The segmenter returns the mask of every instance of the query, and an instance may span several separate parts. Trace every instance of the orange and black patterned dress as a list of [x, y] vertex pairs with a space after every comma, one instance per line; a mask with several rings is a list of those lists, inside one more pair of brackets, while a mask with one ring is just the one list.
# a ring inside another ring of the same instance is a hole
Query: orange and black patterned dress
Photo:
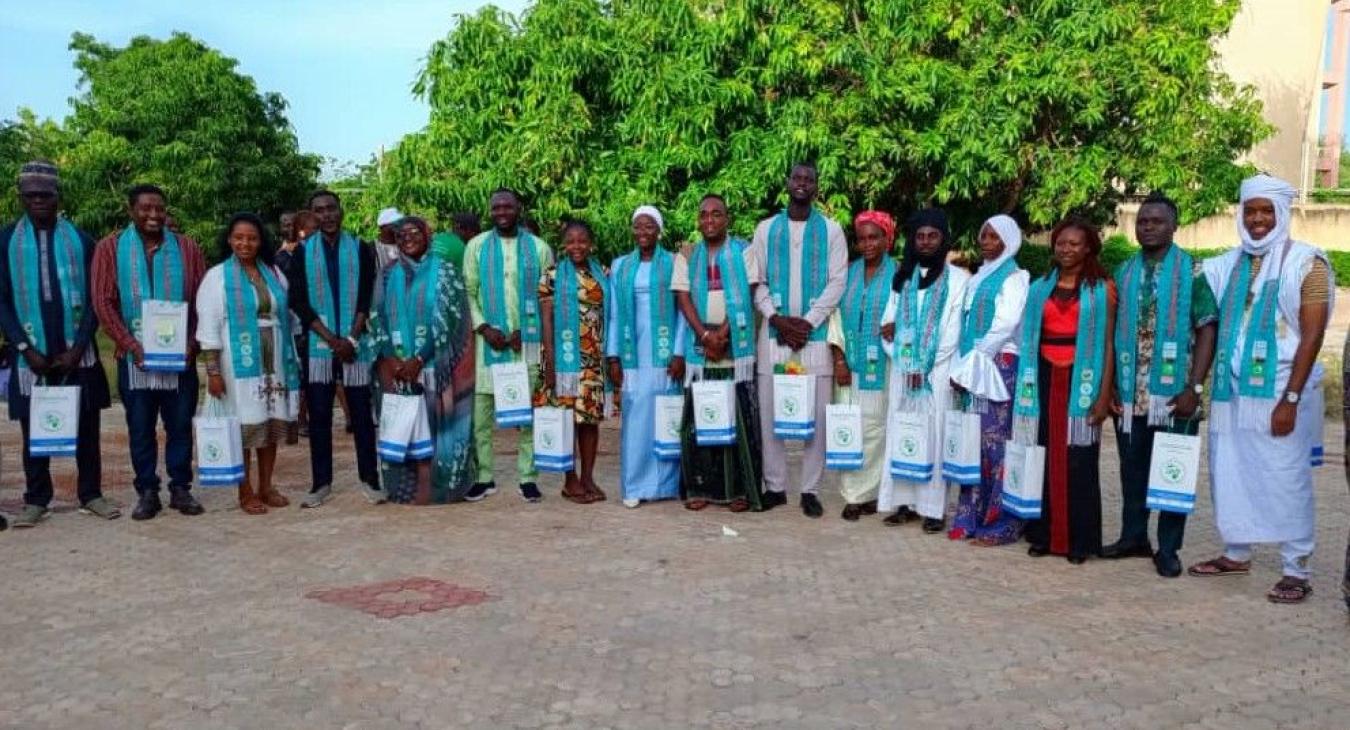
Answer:
[[[604, 418], [606, 393], [604, 363], [605, 313], [604, 288], [586, 266], [577, 266], [576, 270], [579, 305], [578, 309], [580, 354], [579, 393], [577, 397], [562, 397], [554, 395], [553, 388], [540, 377], [536, 379], [537, 384], [533, 397], [533, 405], [537, 407], [550, 406], [574, 409], [576, 424], [597, 424]], [[551, 307], [555, 289], [556, 267], [550, 267], [540, 278], [538, 290], [541, 308]]]

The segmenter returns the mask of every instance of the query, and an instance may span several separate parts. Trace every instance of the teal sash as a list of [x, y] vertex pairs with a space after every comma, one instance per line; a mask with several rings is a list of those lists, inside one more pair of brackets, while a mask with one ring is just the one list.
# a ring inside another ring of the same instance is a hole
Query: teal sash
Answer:
[[[1270, 400], [1274, 398], [1278, 360], [1278, 349], [1276, 324], [1280, 276], [1268, 276], [1255, 301], [1244, 338], [1239, 376], [1238, 394], [1243, 397]], [[1230, 369], [1251, 283], [1252, 256], [1242, 253], [1225, 287], [1221, 304], [1212, 398], [1214, 402], [1227, 402], [1233, 399]], [[1265, 261], [1264, 265], [1279, 265], [1272, 261]]]
[[864, 391], [880, 391], [886, 382], [886, 369], [883, 363], [880, 330], [880, 320], [888, 298], [896, 266], [895, 260], [886, 255], [870, 282], [865, 279], [865, 263], [861, 257], [850, 266], [842, 311], [845, 330], [845, 355], [857, 387]]
[[1188, 377], [1191, 342], [1191, 300], [1193, 288], [1193, 258], [1175, 244], [1171, 244], [1162, 261], [1157, 265], [1151, 292], [1144, 289], [1146, 265], [1143, 253], [1137, 254], [1123, 264], [1117, 273], [1120, 298], [1115, 334], [1116, 382], [1126, 421], [1132, 420], [1139, 348], [1138, 337], [1143, 299], [1152, 293], [1155, 307], [1154, 348], [1150, 362], [1148, 392], [1153, 399], [1169, 400], [1181, 392]]
[[975, 343], [987, 333], [993, 323], [996, 299], [1008, 277], [1017, 269], [1015, 259], [1009, 258], [995, 271], [980, 283], [973, 295], [971, 306], [963, 315], [962, 329], [959, 348], [959, 353], [963, 356], [969, 353], [974, 347]]
[[[8, 261], [11, 273], [14, 306], [19, 324], [27, 336], [32, 347], [45, 356], [52, 355], [42, 318], [40, 266], [36, 236], [32, 223], [25, 214], [16, 224], [8, 244]], [[83, 242], [77, 230], [68, 220], [57, 219], [51, 239], [56, 261], [56, 273], [62, 298], [62, 318], [64, 342], [70, 347], [74, 344], [78, 328], [84, 313], [87, 278]], [[30, 372], [26, 359], [21, 357], [15, 359], [21, 372]]]
[[[262, 360], [264, 354], [259, 323], [257, 290], [244, 272], [241, 264], [233, 256], [225, 262], [223, 272], [227, 320], [233, 377], [237, 380], [260, 378], [264, 370]], [[277, 343], [281, 350], [281, 359], [284, 369], [282, 376], [287, 390], [296, 391], [300, 386], [300, 378], [293, 337], [291, 332], [287, 290], [268, 265], [259, 264], [258, 269], [273, 300], [272, 317], [275, 322]]]
[[[938, 346], [941, 337], [940, 326], [948, 295], [950, 276], [946, 265], [936, 281], [932, 283], [922, 309], [919, 305], [920, 284], [922, 277], [919, 268], [915, 268], [901, 295], [896, 319], [894, 367], [900, 377], [904, 394], [909, 397], [932, 393], [932, 385], [928, 377], [934, 368]], [[922, 375], [917, 388], [910, 386], [913, 375]]]
[[[419, 263], [402, 256], [388, 270], [383, 308], [389, 325], [389, 334], [397, 358], [406, 359], [419, 355], [433, 337], [433, 326], [435, 319], [437, 290], [442, 260], [428, 252]], [[424, 372], [432, 368], [433, 363], [428, 359], [423, 368]]]
[[[337, 311], [337, 303], [328, 275], [327, 248], [320, 233], [314, 233], [305, 242], [305, 268], [311, 304], [322, 323], [338, 337], [346, 337], [351, 333], [355, 321], [360, 273], [359, 241], [344, 229], [340, 235], [337, 247], [341, 311]], [[334, 353], [316, 332], [311, 331], [309, 337], [309, 378], [311, 382], [330, 383], [334, 380]], [[355, 367], [344, 371], [344, 380], [350, 385], [358, 386], [368, 384], [370, 365], [374, 357], [366, 336], [359, 338]]]
[[[674, 254], [658, 246], [653, 253], [651, 264], [650, 283], [651, 299], [649, 329], [652, 341], [652, 367], [666, 368], [673, 351], [677, 315], [670, 287], [674, 261]], [[637, 347], [635, 280], [641, 260], [639, 251], [635, 251], [622, 257], [615, 263], [614, 292], [617, 321], [613, 323], [619, 342], [620, 359], [624, 370], [636, 370], [639, 366]]]
[[[754, 312], [751, 299], [751, 291], [745, 266], [744, 251], [748, 244], [740, 239], [730, 238], [720, 247], [714, 260], [721, 278], [730, 338], [730, 354], [735, 363], [735, 378], [737, 382], [746, 382], [752, 377], [755, 354], [754, 331]], [[689, 274], [692, 300], [701, 321], [705, 322], [708, 315], [709, 282], [708, 273], [708, 246], [701, 239], [692, 252], [689, 264]], [[697, 343], [693, 328], [686, 331], [686, 358], [690, 368], [690, 377], [700, 376], [706, 361], [703, 347]]]
[[[521, 226], [517, 231], [516, 245], [517, 249], [517, 301], [523, 354], [530, 363], [536, 361], [541, 337], [538, 296], [538, 285], [541, 273], [535, 238]], [[509, 337], [513, 329], [510, 325], [506, 303], [505, 278], [501, 237], [494, 228], [482, 245], [479, 256], [480, 303], [486, 323]], [[484, 352], [485, 362], [489, 365], [513, 361], [514, 355], [510, 348], [499, 351], [486, 346]]]
[[[772, 220], [768, 233], [768, 276], [775, 309], [779, 315], [802, 317], [809, 311], [827, 283], [829, 251], [828, 230], [824, 216], [812, 207], [803, 232], [801, 289], [798, 308], [789, 307], [791, 299], [787, 292], [791, 279], [790, 230], [788, 214], [784, 210]], [[828, 322], [823, 322], [812, 331], [809, 340], [815, 342], [822, 342], [826, 340]], [[769, 335], [771, 340], [777, 338], [776, 329], [770, 326]]]
[[[1070, 445], [1090, 445], [1096, 442], [1100, 430], [1091, 426], [1086, 418], [1100, 395], [1104, 382], [1105, 349], [1108, 305], [1105, 282], [1089, 286], [1080, 282], [1079, 316], [1075, 341], [1075, 358], [1071, 376], [1068, 408]], [[1040, 416], [1039, 378], [1040, 348], [1045, 303], [1055, 290], [1059, 272], [1055, 268], [1048, 275], [1033, 283], [1028, 293], [1022, 336], [1020, 363], [1014, 398], [1014, 415], [1030, 424], [1036, 424]], [[1028, 435], [1035, 444], [1034, 426]]]
[[[555, 269], [555, 276], [553, 334], [554, 357], [557, 385], [555, 395], [573, 398], [579, 394], [579, 376], [581, 368], [580, 313], [578, 271], [570, 258], [564, 256]], [[603, 268], [593, 257], [586, 262], [590, 273], [600, 285], [606, 300], [612, 295]]]
[[[171, 231], [165, 230], [162, 244], [156, 249], [151, 262], [147, 259], [143, 240], [134, 226], [127, 226], [116, 241], [116, 260], [117, 282], [122, 319], [134, 338], [141, 343], [145, 342], [142, 321], [142, 302], [146, 300], [185, 302], [184, 283], [184, 259], [179, 241]], [[134, 354], [126, 354], [129, 383], [132, 389], [171, 389], [176, 387], [177, 379], [174, 373], [146, 373], [136, 367]], [[156, 369], [147, 355], [145, 363], [146, 370]]]

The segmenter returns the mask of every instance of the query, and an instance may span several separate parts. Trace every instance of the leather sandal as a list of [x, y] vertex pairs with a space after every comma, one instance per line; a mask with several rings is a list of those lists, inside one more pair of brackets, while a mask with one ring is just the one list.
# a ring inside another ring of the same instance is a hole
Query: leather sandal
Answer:
[[1237, 562], [1221, 556], [1216, 558], [1193, 565], [1187, 571], [1189, 575], [1199, 577], [1217, 577], [1222, 576], [1245, 575], [1250, 573], [1250, 562]]
[[1313, 589], [1308, 580], [1284, 575], [1266, 595], [1267, 599], [1272, 603], [1289, 604], [1301, 603], [1313, 593]]

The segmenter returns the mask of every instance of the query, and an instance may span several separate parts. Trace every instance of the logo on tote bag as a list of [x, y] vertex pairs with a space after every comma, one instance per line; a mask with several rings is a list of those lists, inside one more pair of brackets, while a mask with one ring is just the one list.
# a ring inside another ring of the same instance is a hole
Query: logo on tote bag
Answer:
[[851, 444], [853, 435], [852, 430], [846, 427], [841, 427], [835, 430], [835, 437], [836, 443], [843, 446], [847, 446]]
[[1173, 459], [1164, 463], [1161, 470], [1163, 479], [1170, 485], [1180, 484], [1185, 474], [1185, 467], [1178, 461]]
[[910, 435], [901, 439], [899, 446], [900, 454], [905, 457], [913, 457], [917, 455], [918, 449], [917, 440]]
[[60, 414], [54, 411], [49, 411], [44, 413], [41, 422], [45, 430], [51, 432], [57, 432], [64, 426], [64, 420]]
[[789, 396], [784, 398], [783, 407], [784, 412], [789, 416], [795, 416], [799, 410], [799, 406], [796, 398]]

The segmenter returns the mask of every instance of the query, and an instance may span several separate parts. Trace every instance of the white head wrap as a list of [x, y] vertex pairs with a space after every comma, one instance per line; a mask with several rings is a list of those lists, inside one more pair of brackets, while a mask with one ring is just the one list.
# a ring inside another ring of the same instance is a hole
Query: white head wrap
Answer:
[[963, 306], [967, 309], [971, 306], [976, 291], [981, 282], [988, 278], [1006, 261], [1016, 256], [1022, 244], [1022, 233], [1016, 221], [1007, 215], [1000, 214], [989, 218], [981, 228], [981, 233], [985, 226], [992, 228], [1004, 244], [1004, 249], [1000, 255], [993, 260], [983, 262], [967, 285]]
[[[1297, 192], [1288, 182], [1266, 174], [1259, 174], [1242, 181], [1240, 188], [1240, 198], [1236, 223], [1243, 251], [1249, 255], [1258, 256], [1262, 255], [1273, 246], [1282, 244], [1290, 239], [1291, 207]], [[1270, 201], [1275, 208], [1276, 218], [1275, 226], [1260, 240], [1254, 240], [1244, 225], [1243, 214], [1243, 205], [1251, 199], [1265, 199]]]
[[377, 226], [382, 227], [395, 223], [405, 216], [396, 208], [390, 207], [380, 210], [377, 217]]
[[664, 223], [662, 215], [656, 207], [651, 205], [642, 205], [635, 210], [630, 221], [635, 223], [639, 216], [649, 216], [656, 224], [661, 234], [664, 234]]

